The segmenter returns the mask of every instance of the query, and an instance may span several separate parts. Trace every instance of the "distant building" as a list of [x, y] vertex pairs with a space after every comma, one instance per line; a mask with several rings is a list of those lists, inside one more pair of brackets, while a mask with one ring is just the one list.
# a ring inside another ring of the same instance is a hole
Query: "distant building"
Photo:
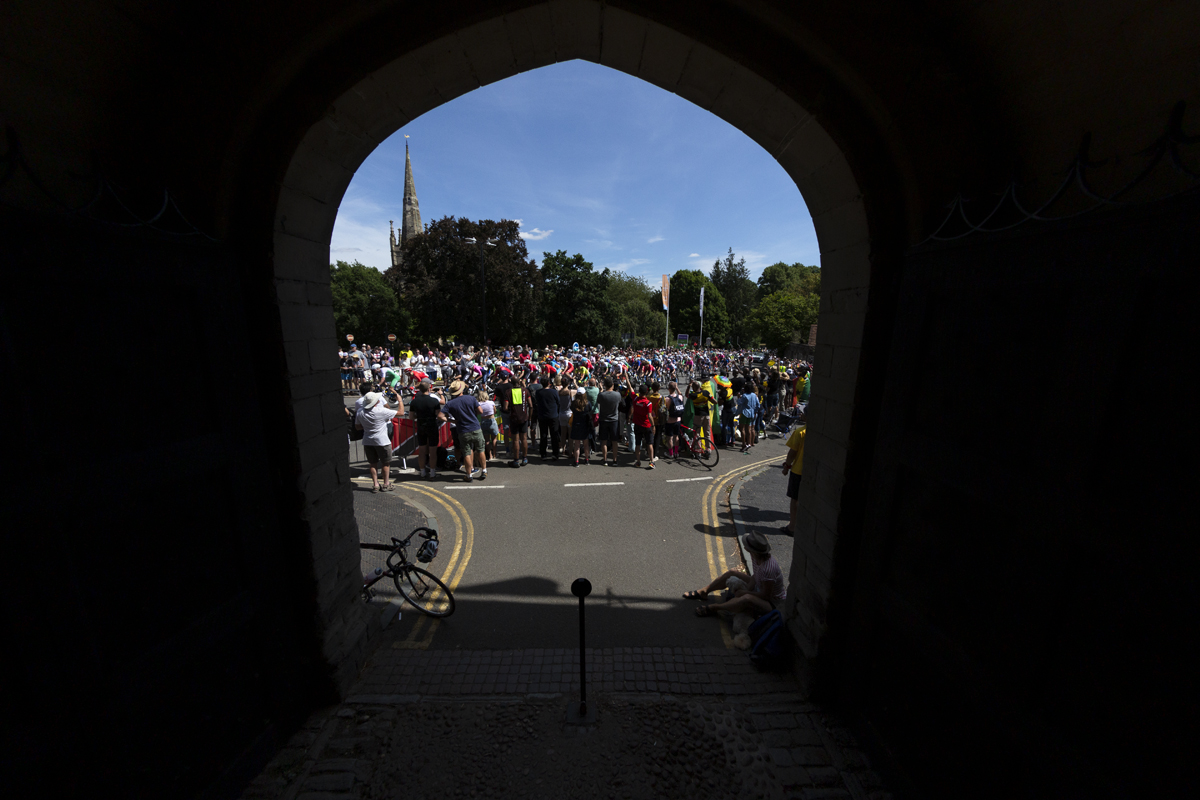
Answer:
[[394, 221], [389, 221], [390, 250], [392, 267], [398, 267], [402, 259], [402, 249], [405, 242], [414, 235], [421, 233], [423, 229], [415, 187], [407, 142], [406, 143], [406, 160], [402, 220], [400, 236], [398, 241], [394, 228]]

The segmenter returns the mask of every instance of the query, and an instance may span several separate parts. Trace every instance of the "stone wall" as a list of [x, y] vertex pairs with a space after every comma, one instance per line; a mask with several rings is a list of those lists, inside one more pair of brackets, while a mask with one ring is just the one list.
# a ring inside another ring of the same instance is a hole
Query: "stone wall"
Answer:
[[[287, 476], [294, 447], [285, 442], [288, 409], [270, 396], [279, 345], [259, 327], [269, 318], [255, 304], [254, 280], [225, 246], [8, 209], [0, 219], [6, 277], [1, 307], [7, 472], [0, 495], [6, 523], [3, 551], [5, 765], [53, 775], [57, 796], [138, 792], [153, 785], [161, 795], [190, 795], [244, 762], [260, 763], [278, 730], [294, 725], [313, 705], [335, 697], [334, 678], [342, 681], [362, 658], [338, 645], [349, 637], [326, 624], [327, 654], [321, 653], [310, 538], [284, 510], [299, 507]], [[332, 676], [328, 652], [351, 666]], [[26, 772], [4, 778], [10, 787], [30, 779]]]
[[1200, 288], [1200, 246], [1194, 234], [1200, 203], [1195, 196], [1052, 226], [1031, 225], [1017, 232], [915, 251], [906, 266], [876, 450], [864, 537], [858, 552], [853, 608], [832, 621], [852, 631], [838, 677], [925, 792], [955, 798], [969, 780], [972, 796], [1127, 797], [1176, 796], [1193, 760], [1187, 741], [1199, 708], [1192, 662], [1180, 646], [1182, 615], [1200, 605], [1193, 570], [1198, 509], [1194, 365], [1200, 357], [1200, 323], [1193, 307]]
[[802, 359], [811, 362], [815, 357], [817, 347], [802, 343], [793, 342], [784, 349], [783, 358], [790, 360], [798, 360]]

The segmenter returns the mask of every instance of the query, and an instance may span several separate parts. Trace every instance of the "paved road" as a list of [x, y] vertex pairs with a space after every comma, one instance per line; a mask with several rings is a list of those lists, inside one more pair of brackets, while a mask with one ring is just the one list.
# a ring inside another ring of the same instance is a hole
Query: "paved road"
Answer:
[[[486, 481], [465, 482], [461, 473], [444, 473], [437, 482], [400, 474], [398, 492], [383, 497], [414, 500], [435, 514], [444, 544], [433, 569], [453, 586], [458, 608], [453, 616], [436, 624], [412, 611], [388, 629], [397, 647], [484, 649], [578, 647], [577, 601], [570, 593], [571, 581], [582, 576], [590, 580], [594, 591], [588, 602], [588, 646], [598, 647], [719, 647], [728, 645], [727, 624], [695, 617], [682, 592], [702, 585], [724, 568], [741, 566], [741, 558], [727, 513], [726, 491], [738, 474], [757, 463], [780, 463], [785, 453], [781, 439], [762, 442], [750, 456], [726, 449], [716, 470], [693, 462], [663, 463], [653, 470], [632, 468], [632, 456], [622, 451], [619, 467], [571, 466], [566, 458], [556, 462], [535, 457], [518, 470], [493, 461]], [[358, 484], [369, 493], [370, 481], [359, 478]]]

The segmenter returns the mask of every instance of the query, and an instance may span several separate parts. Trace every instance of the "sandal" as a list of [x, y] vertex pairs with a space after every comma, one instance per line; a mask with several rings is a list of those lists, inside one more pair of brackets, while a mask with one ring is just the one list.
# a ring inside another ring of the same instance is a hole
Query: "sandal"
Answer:
[[681, 596], [685, 599], [705, 599], [708, 593], [706, 589], [701, 590], [688, 591]]
[[696, 608], [695, 612], [696, 616], [700, 617], [717, 616], [718, 612], [708, 605], [701, 605]]

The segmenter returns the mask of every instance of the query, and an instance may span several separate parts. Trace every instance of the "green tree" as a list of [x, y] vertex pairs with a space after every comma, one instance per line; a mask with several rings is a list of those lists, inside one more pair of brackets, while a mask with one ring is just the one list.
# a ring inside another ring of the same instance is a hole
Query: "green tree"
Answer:
[[671, 305], [670, 316], [672, 338], [682, 332], [690, 335], [689, 343], [696, 341], [700, 334], [699, 296], [701, 287], [705, 288], [704, 338], [712, 337], [715, 343], [725, 341], [730, 329], [730, 322], [723, 297], [709, 278], [700, 270], [679, 270], [671, 278], [670, 301]]
[[608, 269], [601, 273], [595, 272], [592, 264], [578, 254], [569, 257], [564, 250], [553, 253], [544, 252], [541, 270], [543, 285], [542, 305], [545, 322], [545, 342], [566, 346], [576, 341], [589, 344], [599, 343], [610, 344], [617, 315], [617, 308], [606, 293], [610, 278]]
[[386, 335], [393, 332], [402, 340], [409, 336], [411, 319], [401, 307], [391, 285], [379, 270], [356, 262], [338, 261], [331, 265], [331, 289], [337, 338], [340, 344], [345, 342], [347, 333], [354, 335], [357, 344], [387, 344]]
[[820, 294], [820, 266], [808, 266], [798, 263], [789, 265], [783, 262], [778, 262], [765, 268], [757, 283], [757, 295], [760, 300], [771, 294], [782, 291], [789, 291], [801, 294]]
[[[729, 334], [744, 342], [753, 335], [748, 319], [757, 301], [757, 288], [755, 282], [750, 279], [744, 258], [738, 259], [730, 247], [724, 259], [715, 262], [710, 273], [710, 279], [724, 299], [726, 312], [729, 318]], [[706, 339], [708, 327], [706, 323]]]
[[663, 343], [666, 331], [666, 318], [661, 306], [661, 289], [651, 287], [643, 278], [629, 275], [623, 272], [606, 270], [608, 281], [606, 293], [616, 309], [615, 326], [608, 339], [602, 342], [607, 345], [623, 343], [623, 335], [629, 334], [631, 343], [637, 344], [643, 341], [649, 344]]
[[802, 295], [794, 291], [776, 291], [761, 300], [751, 316], [751, 323], [767, 347], [779, 351], [788, 345], [793, 339], [793, 335], [798, 331], [803, 338], [811, 325], [817, 321], [819, 301], [819, 296], [815, 294]]
[[[483, 299], [486, 290], [488, 338], [497, 343], [539, 340], [544, 322], [538, 313], [543, 281], [535, 261], [530, 259], [517, 222], [444, 217], [428, 225], [423, 233], [406, 241], [400, 266], [389, 269], [386, 275], [399, 295], [402, 306], [411, 312], [416, 337], [426, 339], [457, 337], [482, 345], [484, 324]], [[467, 242], [467, 238], [499, 240], [497, 246], [484, 246], [482, 276], [479, 245]]]

